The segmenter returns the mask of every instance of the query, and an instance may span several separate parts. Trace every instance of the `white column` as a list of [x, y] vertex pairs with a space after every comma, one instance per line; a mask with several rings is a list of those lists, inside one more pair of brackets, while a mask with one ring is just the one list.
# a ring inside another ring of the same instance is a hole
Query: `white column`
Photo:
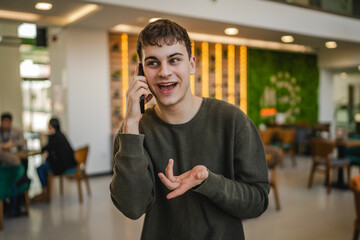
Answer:
[[[112, 170], [111, 147], [112, 149], [111, 134], [110, 91], [108, 44], [108, 33], [104, 30], [85, 29], [68, 27], [64, 29], [54, 29], [50, 31], [49, 42], [52, 73], [51, 78], [53, 90], [53, 95], [62, 94], [63, 104], [62, 108], [57, 109], [54, 101], [54, 113], [61, 118], [64, 128], [71, 143], [74, 148], [80, 147], [86, 144], [90, 146], [87, 165], [87, 170], [89, 174], [93, 174], [109, 172]], [[55, 102], [57, 96], [53, 96]]]
[[324, 68], [320, 68], [320, 76], [319, 89], [318, 102], [319, 106], [318, 111], [318, 121], [321, 122], [330, 122], [331, 124], [331, 136], [334, 137], [335, 130], [335, 126], [334, 111], [335, 111], [333, 91], [333, 72], [330, 70]]
[[17, 32], [18, 24], [14, 23], [6, 22], [0, 22], [0, 39], [1, 37], [0, 46], [0, 112], [11, 112], [13, 116], [13, 125], [19, 128], [22, 128], [22, 112], [23, 108], [21, 87], [20, 66], [20, 53], [19, 51], [20, 41], [17, 36]]

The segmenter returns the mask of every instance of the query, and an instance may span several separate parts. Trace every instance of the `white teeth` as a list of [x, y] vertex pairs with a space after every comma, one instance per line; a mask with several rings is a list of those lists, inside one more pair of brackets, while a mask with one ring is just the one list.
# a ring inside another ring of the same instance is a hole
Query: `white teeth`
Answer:
[[164, 86], [165, 87], [173, 85], [175, 83], [168, 83], [166, 84], [160, 84], [160, 86]]

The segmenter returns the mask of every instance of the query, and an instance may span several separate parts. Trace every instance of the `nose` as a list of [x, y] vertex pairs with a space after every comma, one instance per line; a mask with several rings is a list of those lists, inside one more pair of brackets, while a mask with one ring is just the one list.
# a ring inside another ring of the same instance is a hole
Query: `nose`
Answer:
[[167, 77], [171, 76], [172, 72], [171, 67], [166, 63], [162, 63], [164, 64], [161, 64], [158, 74], [159, 77], [164, 78], [169, 78]]

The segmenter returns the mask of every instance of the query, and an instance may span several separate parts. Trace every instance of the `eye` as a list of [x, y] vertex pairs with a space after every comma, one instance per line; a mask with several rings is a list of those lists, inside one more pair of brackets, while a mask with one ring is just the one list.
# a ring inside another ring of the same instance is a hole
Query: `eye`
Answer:
[[148, 61], [147, 63], [146, 61], [146, 66], [155, 66], [159, 65], [157, 61]]
[[170, 63], [176, 63], [180, 61], [180, 59], [178, 58], [171, 58], [170, 61]]

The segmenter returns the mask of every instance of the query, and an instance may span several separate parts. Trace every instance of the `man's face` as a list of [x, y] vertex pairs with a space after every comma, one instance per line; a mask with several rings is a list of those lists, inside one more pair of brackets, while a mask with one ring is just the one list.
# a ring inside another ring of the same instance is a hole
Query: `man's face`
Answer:
[[12, 124], [12, 121], [10, 119], [6, 118], [5, 118], [1, 120], [1, 128], [6, 131], [10, 129]]
[[164, 44], [162, 47], [156, 46], [147, 46], [143, 47], [142, 52], [143, 59], [142, 60], [147, 81], [150, 88], [157, 101], [157, 104], [161, 106], [169, 106], [174, 105], [182, 101], [184, 98], [191, 97], [190, 82], [190, 74], [195, 74], [195, 57], [189, 58], [186, 48], [183, 44], [177, 43], [169, 46]]

